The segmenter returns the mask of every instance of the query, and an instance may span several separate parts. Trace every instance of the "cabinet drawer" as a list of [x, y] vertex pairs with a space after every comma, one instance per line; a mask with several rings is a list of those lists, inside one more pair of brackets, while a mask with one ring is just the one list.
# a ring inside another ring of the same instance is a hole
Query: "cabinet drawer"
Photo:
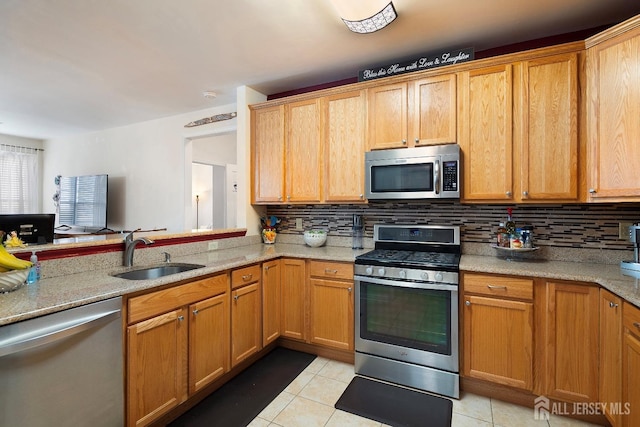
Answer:
[[225, 273], [216, 276], [173, 287], [132, 298], [128, 302], [128, 322], [129, 324], [158, 315], [176, 308], [186, 305], [226, 292], [228, 289], [228, 275]]
[[309, 261], [309, 268], [310, 276], [315, 277], [321, 277], [334, 279], [353, 280], [354, 272], [353, 264], [349, 263], [330, 262], [318, 261]]
[[624, 302], [623, 307], [623, 323], [625, 328], [635, 335], [640, 336], [640, 309], [627, 302]]
[[261, 277], [261, 268], [259, 264], [258, 264], [243, 268], [232, 271], [231, 276], [231, 284], [233, 290], [239, 287], [259, 281]]
[[464, 292], [503, 297], [507, 297], [530, 300], [533, 299], [533, 280], [529, 279], [475, 274], [464, 274], [463, 279]]

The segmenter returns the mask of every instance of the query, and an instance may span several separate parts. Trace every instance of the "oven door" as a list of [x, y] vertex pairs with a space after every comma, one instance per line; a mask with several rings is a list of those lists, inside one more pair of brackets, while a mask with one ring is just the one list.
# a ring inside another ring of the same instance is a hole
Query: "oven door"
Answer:
[[455, 373], [459, 372], [458, 337], [458, 286], [426, 282], [414, 282], [365, 277], [355, 275], [356, 314], [355, 319], [355, 350], [358, 352], [444, 370]]

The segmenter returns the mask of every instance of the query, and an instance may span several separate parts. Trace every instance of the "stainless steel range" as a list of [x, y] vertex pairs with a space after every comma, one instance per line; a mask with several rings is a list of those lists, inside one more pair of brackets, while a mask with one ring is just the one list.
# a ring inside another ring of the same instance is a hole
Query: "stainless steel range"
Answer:
[[374, 225], [374, 250], [356, 257], [355, 266], [356, 317], [355, 332], [355, 370], [358, 374], [452, 397], [459, 398], [458, 292], [458, 276], [460, 256], [460, 232], [458, 226], [406, 225]]

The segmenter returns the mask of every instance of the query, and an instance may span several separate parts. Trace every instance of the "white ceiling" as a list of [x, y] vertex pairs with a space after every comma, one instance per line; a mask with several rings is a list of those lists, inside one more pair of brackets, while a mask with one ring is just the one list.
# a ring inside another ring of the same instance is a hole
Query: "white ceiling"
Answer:
[[[352, 34], [343, 24], [329, 0], [0, 0], [0, 133], [42, 139], [89, 132], [227, 104], [235, 103], [236, 87], [247, 85], [267, 95], [356, 76], [360, 69], [450, 48], [473, 47], [477, 51], [527, 40], [576, 31], [622, 21], [640, 12], [638, 0], [393, 0], [399, 16], [389, 27], [369, 35]], [[207, 89], [218, 93], [216, 100], [205, 99], [201, 93]]]

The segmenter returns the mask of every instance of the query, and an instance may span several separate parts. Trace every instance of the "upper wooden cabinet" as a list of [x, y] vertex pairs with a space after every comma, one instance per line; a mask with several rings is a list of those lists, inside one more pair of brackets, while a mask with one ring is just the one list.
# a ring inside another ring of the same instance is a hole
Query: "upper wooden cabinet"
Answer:
[[522, 62], [516, 65], [516, 97], [514, 118], [516, 149], [514, 159], [514, 175], [519, 178], [514, 181], [514, 199], [519, 202], [574, 202], [580, 200], [579, 185], [581, 175], [579, 129], [578, 123], [579, 117], [579, 53], [573, 53], [546, 57]]
[[324, 200], [328, 202], [364, 202], [364, 165], [365, 139], [365, 91], [355, 91], [323, 97], [322, 103], [324, 127], [324, 156], [325, 160], [324, 179]]
[[513, 141], [512, 122], [513, 100], [513, 65], [507, 64], [462, 72], [459, 76], [458, 100], [459, 104], [459, 144], [462, 152], [463, 172], [462, 199], [466, 201], [513, 201]]
[[589, 202], [640, 201], [640, 193], [640, 108], [640, 15], [587, 40], [588, 109], [589, 179]]
[[284, 105], [253, 110], [251, 115], [252, 131], [252, 166], [251, 170], [253, 186], [252, 203], [277, 203], [282, 201], [284, 197], [285, 169], [285, 133], [284, 128], [285, 118]]
[[456, 74], [436, 76], [412, 81], [368, 88], [368, 101], [367, 124], [369, 149], [376, 149], [397, 148], [450, 143], [455, 143], [457, 131]]

